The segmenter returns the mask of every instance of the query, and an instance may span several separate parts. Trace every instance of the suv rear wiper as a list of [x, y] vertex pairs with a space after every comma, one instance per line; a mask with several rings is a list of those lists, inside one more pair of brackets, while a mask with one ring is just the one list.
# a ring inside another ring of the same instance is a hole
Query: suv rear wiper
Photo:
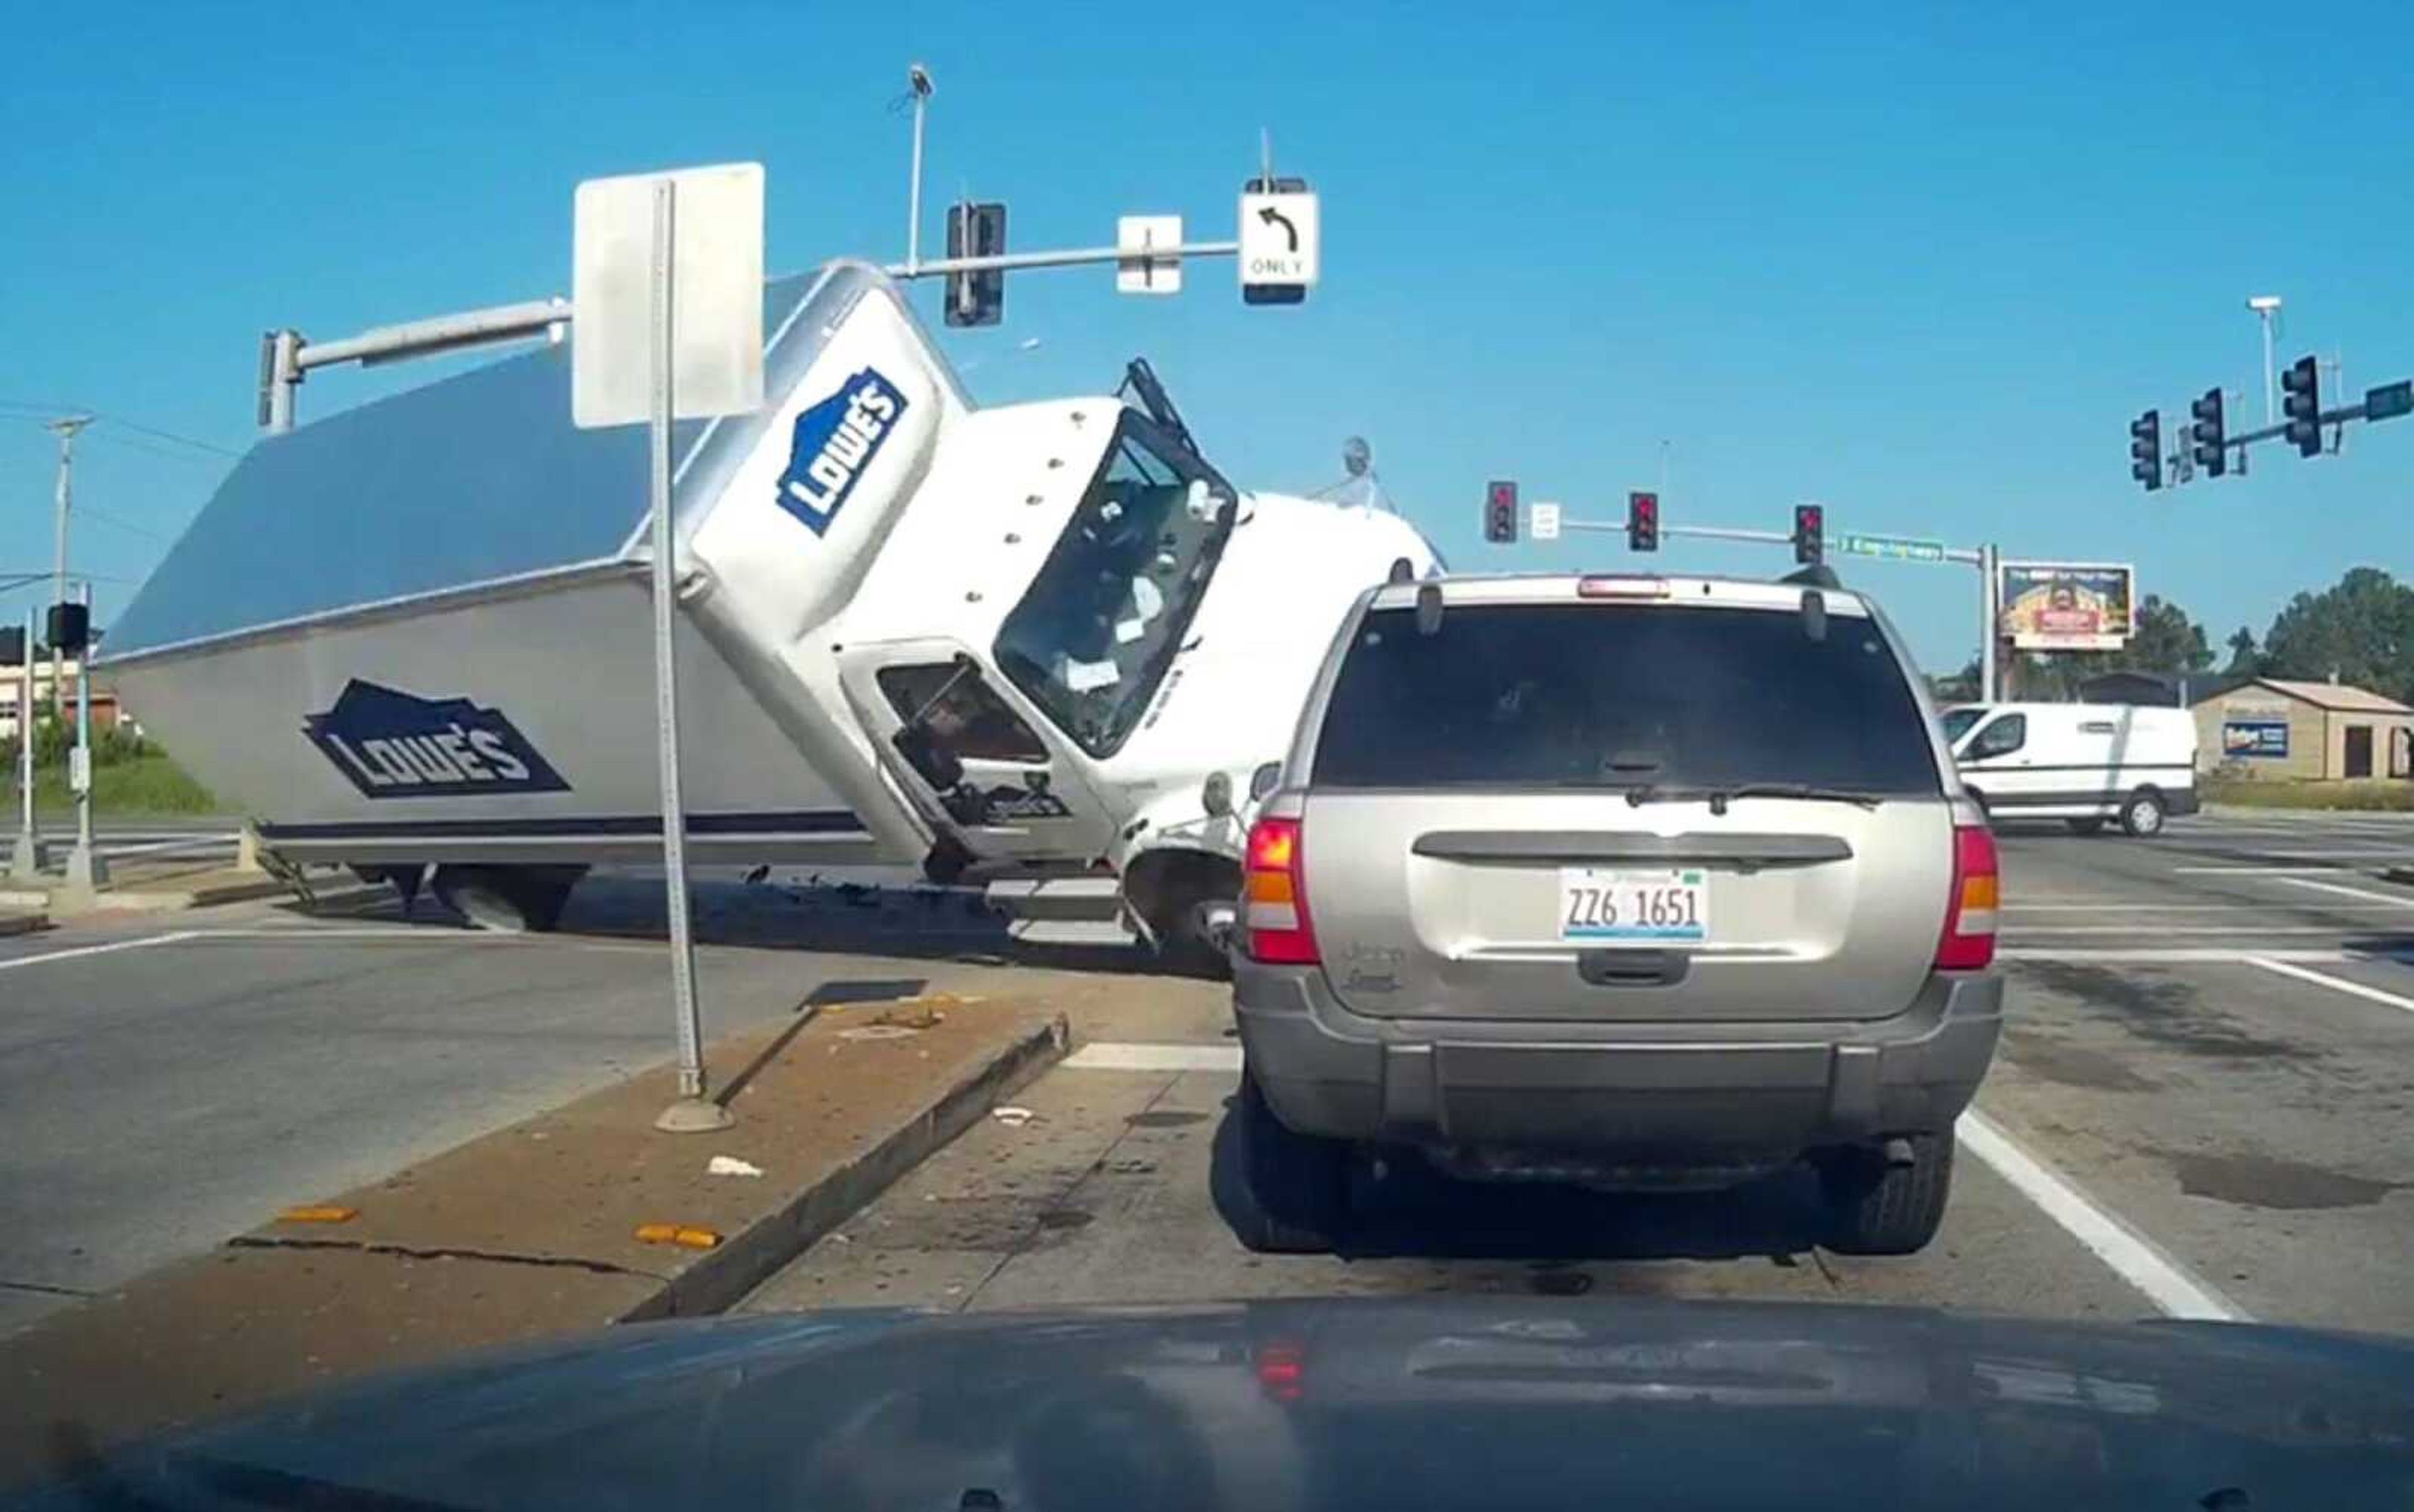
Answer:
[[1669, 786], [1648, 783], [1624, 788], [1623, 795], [1630, 806], [1639, 807], [1647, 803], [1706, 800], [1714, 815], [1723, 815], [1730, 801], [1736, 799], [1755, 797], [1797, 799], [1802, 801], [1844, 802], [1874, 811], [1884, 800], [1873, 794], [1806, 784], [1768, 782], [1741, 784], [1726, 786]]
[[1870, 793], [1796, 783], [1750, 783], [1711, 790], [1706, 794], [1713, 813], [1723, 814], [1728, 802], [1734, 799], [1751, 797], [1788, 798], [1805, 801], [1844, 802], [1868, 810], [1876, 810], [1884, 800]]

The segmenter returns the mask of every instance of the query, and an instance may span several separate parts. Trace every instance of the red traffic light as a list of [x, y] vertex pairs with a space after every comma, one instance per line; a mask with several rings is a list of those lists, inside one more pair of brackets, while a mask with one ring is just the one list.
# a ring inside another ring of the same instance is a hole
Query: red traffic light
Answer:
[[1824, 559], [1824, 507], [1814, 503], [1796, 506], [1793, 540], [1796, 561], [1802, 563], [1818, 563]]
[[1495, 480], [1488, 485], [1484, 518], [1485, 540], [1492, 544], [1513, 544], [1517, 537], [1518, 490], [1515, 482], [1508, 480]]
[[1630, 548], [1636, 551], [1652, 551], [1657, 549], [1659, 543], [1658, 498], [1655, 492], [1635, 491], [1630, 493], [1628, 531]]

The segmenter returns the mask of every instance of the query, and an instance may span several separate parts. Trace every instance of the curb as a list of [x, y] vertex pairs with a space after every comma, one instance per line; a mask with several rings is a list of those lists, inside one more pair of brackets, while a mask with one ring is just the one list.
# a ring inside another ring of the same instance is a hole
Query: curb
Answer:
[[789, 1198], [782, 1207], [697, 1260], [657, 1293], [614, 1320], [618, 1324], [724, 1313], [779, 1270], [986, 1115], [1000, 1098], [1024, 1085], [1065, 1055], [1070, 1040], [1067, 1021], [1059, 1014], [1007, 1045], [946, 1090], [937, 1100], [903, 1120], [859, 1154]]
[[45, 912], [0, 912], [0, 938], [40, 932], [50, 927], [50, 920]]

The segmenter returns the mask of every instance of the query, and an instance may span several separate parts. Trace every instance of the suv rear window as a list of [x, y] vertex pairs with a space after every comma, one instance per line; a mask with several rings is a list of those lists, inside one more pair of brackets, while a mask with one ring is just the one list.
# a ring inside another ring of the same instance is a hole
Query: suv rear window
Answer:
[[1747, 783], [1795, 783], [1876, 794], [1934, 794], [1942, 791], [1925, 725], [1901, 666], [1872, 620], [1831, 614], [1818, 640], [1792, 610], [1582, 604], [1450, 606], [1435, 635], [1419, 635], [1411, 609], [1369, 612], [1347, 652], [1318, 741], [1312, 783], [1326, 787], [1490, 786], [1728, 786]]

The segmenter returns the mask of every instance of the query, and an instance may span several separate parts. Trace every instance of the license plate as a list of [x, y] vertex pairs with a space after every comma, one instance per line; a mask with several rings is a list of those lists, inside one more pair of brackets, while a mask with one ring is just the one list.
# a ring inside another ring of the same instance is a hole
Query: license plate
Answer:
[[1561, 868], [1559, 893], [1559, 935], [1562, 939], [1593, 942], [1706, 942], [1708, 937], [1708, 887], [1706, 873], [1699, 869], [1642, 869]]

